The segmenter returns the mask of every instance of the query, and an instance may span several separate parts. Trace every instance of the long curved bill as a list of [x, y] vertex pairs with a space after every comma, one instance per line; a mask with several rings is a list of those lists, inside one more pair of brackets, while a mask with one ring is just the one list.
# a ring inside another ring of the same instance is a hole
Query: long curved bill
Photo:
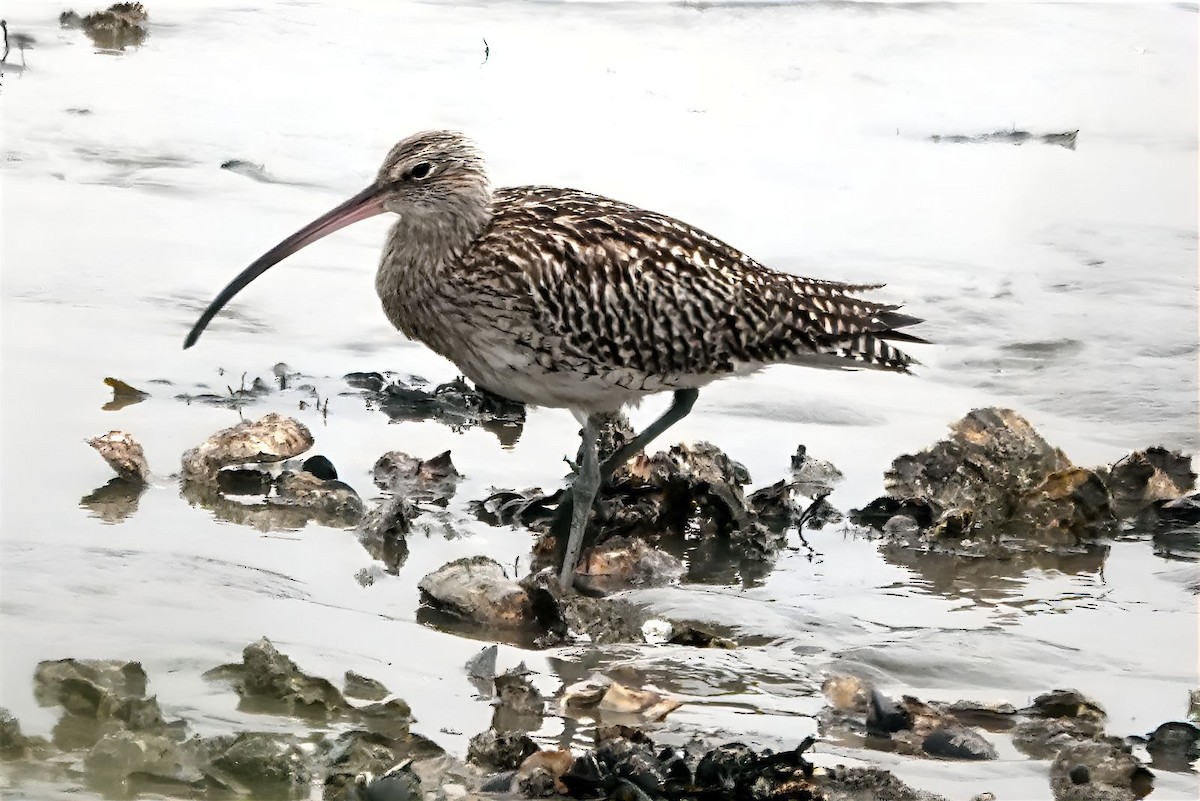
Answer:
[[184, 349], [192, 347], [209, 323], [234, 296], [271, 267], [311, 243], [349, 225], [385, 211], [381, 189], [377, 184], [373, 184], [344, 203], [318, 218], [277, 245], [255, 261], [227, 285], [210, 304], [192, 328], [185, 340]]

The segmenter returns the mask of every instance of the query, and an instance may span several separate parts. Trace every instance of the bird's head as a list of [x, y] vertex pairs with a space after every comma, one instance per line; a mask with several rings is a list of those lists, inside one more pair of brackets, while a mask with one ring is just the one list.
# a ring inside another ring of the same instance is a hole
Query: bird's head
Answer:
[[490, 198], [490, 187], [482, 157], [471, 140], [458, 132], [437, 130], [418, 133], [397, 143], [387, 155], [376, 177], [384, 209], [401, 215], [440, 212], [466, 204], [486, 203]]
[[391, 149], [372, 184], [352, 198], [318, 218], [261, 256], [225, 287], [203, 313], [186, 338], [184, 348], [191, 348], [211, 320], [236, 294], [269, 268], [311, 243], [353, 223], [386, 212], [391, 212], [418, 223], [426, 220], [447, 229], [467, 219], [490, 213], [491, 191], [483, 161], [472, 141], [463, 135], [452, 131], [425, 131], [402, 140]]

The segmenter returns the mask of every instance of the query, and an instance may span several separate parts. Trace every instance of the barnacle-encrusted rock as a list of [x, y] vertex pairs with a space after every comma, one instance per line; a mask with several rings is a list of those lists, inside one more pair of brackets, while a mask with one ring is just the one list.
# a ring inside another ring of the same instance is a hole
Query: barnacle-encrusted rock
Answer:
[[270, 412], [258, 421], [242, 423], [215, 433], [197, 447], [185, 452], [182, 461], [184, 480], [215, 483], [217, 474], [222, 468], [238, 464], [279, 462], [299, 455], [312, 447], [314, 441], [309, 429], [297, 420]]
[[149, 479], [150, 471], [142, 446], [128, 433], [116, 430], [86, 440], [116, 472], [121, 479], [134, 484], [145, 484]]

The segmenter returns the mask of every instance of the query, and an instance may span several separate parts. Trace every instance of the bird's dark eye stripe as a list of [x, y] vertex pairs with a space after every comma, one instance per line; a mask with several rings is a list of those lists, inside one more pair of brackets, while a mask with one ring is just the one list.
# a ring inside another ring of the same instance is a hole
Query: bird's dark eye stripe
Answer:
[[407, 177], [418, 180], [422, 179], [428, 176], [432, 169], [432, 165], [427, 162], [420, 162], [409, 170]]

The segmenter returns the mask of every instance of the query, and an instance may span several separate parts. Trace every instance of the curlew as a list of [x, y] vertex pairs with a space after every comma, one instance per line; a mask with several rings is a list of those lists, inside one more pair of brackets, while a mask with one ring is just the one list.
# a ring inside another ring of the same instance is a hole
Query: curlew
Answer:
[[4, 49], [3, 54], [0, 58], [0, 63], [7, 63], [7, 58], [10, 51], [10, 42], [18, 48], [21, 57], [22, 67], [26, 66], [24, 53], [26, 49], [32, 49], [36, 43], [36, 39], [28, 34], [17, 32], [10, 34], [8, 30], [6, 20], [0, 20], [0, 30], [3, 34], [3, 43]]
[[[888, 305], [851, 296], [878, 287], [799, 277], [770, 269], [709, 234], [674, 218], [583, 191], [542, 186], [492, 188], [480, 153], [468, 138], [453, 131], [427, 131], [405, 138], [390, 150], [372, 185], [270, 249], [229, 283], [209, 305], [187, 336], [184, 348], [191, 347], [215, 315], [243, 288], [272, 266], [316, 240], [357, 221], [389, 211], [397, 216], [385, 243], [375, 282], [385, 315], [398, 330], [450, 360], [479, 387], [526, 404], [570, 409], [582, 427], [581, 459], [569, 494], [560, 508], [570, 523], [559, 579], [565, 590], [571, 586], [589, 514], [599, 488], [618, 467], [690, 412], [701, 387], [724, 376], [743, 375], [774, 364], [907, 371], [913, 361], [889, 341], [924, 342], [901, 329], [921, 321]], [[675, 394], [668, 410], [602, 464], [598, 461], [595, 417], [665, 390]]]

